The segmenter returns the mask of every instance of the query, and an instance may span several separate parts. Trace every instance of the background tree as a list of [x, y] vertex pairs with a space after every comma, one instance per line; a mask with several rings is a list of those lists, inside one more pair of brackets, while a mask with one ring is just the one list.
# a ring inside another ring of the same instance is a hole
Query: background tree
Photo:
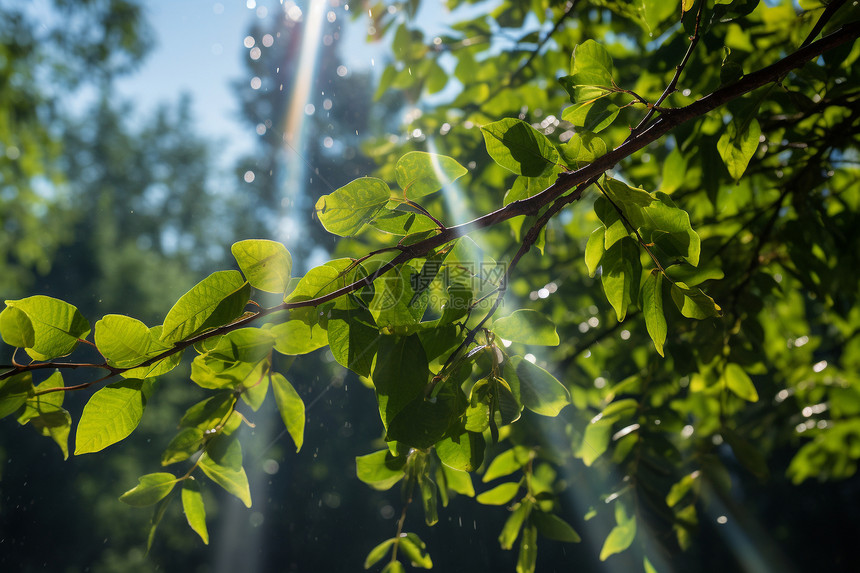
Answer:
[[[447, 36], [429, 39], [412, 23], [418, 4], [371, 7], [373, 35], [391, 31], [395, 58], [382, 84], [406, 89], [408, 102], [445, 87], [452, 73], [461, 86], [450, 104], [406, 114], [411, 140], [399, 148], [378, 146], [379, 178], [358, 178], [316, 201], [316, 216], [352, 259], [334, 259], [290, 281], [291, 259], [282, 244], [246, 240], [231, 247], [241, 272], [212, 274], [181, 298], [154, 331], [142, 331], [127, 317], [96, 324], [94, 340], [110, 375], [130, 378], [94, 393], [88, 405], [131, 395], [134, 405], [151, 396], [151, 373], [172, 369], [180, 352], [195, 353], [190, 379], [211, 397], [187, 410], [162, 459], [177, 470], [148, 473], [122, 499], [132, 505], [156, 505], [156, 515], [180, 498], [191, 527], [207, 539], [197, 484], [204, 476], [249, 505], [251, 492], [243, 464], [238, 428], [256, 417], [269, 386], [296, 447], [304, 440], [305, 408], [290, 382], [303, 355], [328, 345], [331, 356], [373, 388], [386, 445], [356, 460], [357, 477], [383, 492], [400, 481], [402, 498], [392, 497], [385, 540], [366, 559], [390, 572], [413, 566], [473, 569], [503, 560], [521, 572], [570, 565], [658, 570], [818, 567], [851, 569], [850, 557], [838, 548], [839, 535], [858, 529], [851, 515], [810, 531], [798, 490], [832, 508], [856, 497], [854, 436], [858, 417], [856, 267], [857, 148], [856, 7], [840, 1], [802, 6], [741, 1], [728, 2], [533, 4], [527, 13], [518, 2], [502, 3], [487, 14], [473, 12]], [[12, 364], [3, 376], [2, 412], [55, 429], [41, 405], [60, 411], [41, 372], [69, 368], [60, 358], [91, 333], [83, 318], [57, 300], [9, 301], [0, 319], [2, 339], [27, 351], [37, 362]], [[85, 410], [75, 432], [80, 453], [113, 444], [135, 428], [137, 412], [123, 406], [110, 411], [129, 420], [116, 432]], [[451, 524], [426, 530], [455, 492], [490, 507], [475, 535]], [[495, 537], [516, 555], [475, 552], [476, 535]], [[754, 539], [754, 545], [721, 544], [720, 530]], [[283, 303], [246, 307], [253, 287], [255, 300], [274, 292]], [[44, 337], [42, 324], [62, 326], [67, 337]], [[114, 342], [135, 331], [141, 344], [119, 348]], [[86, 394], [96, 379], [64, 393]], [[57, 308], [75, 319], [59, 325]], [[811, 486], [810, 479], [848, 481]], [[820, 552], [805, 552], [810, 536]]]

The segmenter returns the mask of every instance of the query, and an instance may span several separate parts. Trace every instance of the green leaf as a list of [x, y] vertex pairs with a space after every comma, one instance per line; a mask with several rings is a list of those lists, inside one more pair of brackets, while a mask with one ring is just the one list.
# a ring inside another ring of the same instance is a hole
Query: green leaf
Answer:
[[739, 397], [750, 402], [757, 402], [759, 398], [758, 394], [754, 385], [750, 378], [740, 365], [734, 363], [730, 363], [725, 366], [722, 375], [722, 383], [735, 394]]
[[362, 376], [370, 376], [373, 359], [376, 354], [380, 335], [378, 329], [373, 324], [372, 314], [365, 309], [345, 310], [333, 309], [327, 325], [327, 337], [332, 354], [337, 362], [343, 366]]
[[703, 319], [722, 315], [722, 310], [720, 306], [715, 303], [713, 299], [705, 294], [698, 288], [688, 288], [683, 282], [677, 282], [671, 286], [670, 290], [673, 301], [677, 307], [685, 317], [696, 319]]
[[121, 495], [119, 499], [129, 505], [136, 507], [143, 507], [153, 505], [163, 499], [171, 492], [178, 480], [172, 473], [161, 472], [144, 475], [138, 478], [139, 484]]
[[443, 462], [439, 467], [439, 471], [444, 475], [444, 481], [447, 485], [447, 487], [457, 493], [471, 497], [475, 497], [475, 490], [469, 473], [465, 471], [460, 471], [452, 468]]
[[659, 270], [653, 269], [642, 285], [641, 295], [643, 315], [645, 316], [646, 328], [654, 343], [657, 351], [661, 356], [664, 356], [663, 346], [667, 336], [667, 325], [663, 311], [662, 296], [662, 274]]
[[405, 567], [398, 561], [392, 561], [387, 564], [380, 573], [405, 573]]
[[144, 378], [157, 376], [166, 373], [180, 362], [181, 352], [175, 353], [149, 366], [138, 368], [134, 367], [170, 349], [171, 345], [160, 342], [160, 327], [151, 329], [139, 320], [123, 315], [107, 315], [95, 324], [95, 344], [110, 366], [120, 368], [133, 368], [122, 375], [128, 378]]
[[454, 432], [449, 431], [443, 439], [435, 444], [436, 451], [442, 463], [451, 469], [469, 472], [476, 471], [483, 461], [485, 445], [485, 441], [481, 433], [466, 431], [460, 432], [459, 429]]
[[[20, 413], [17, 420], [21, 424], [29, 424], [41, 434], [54, 440], [61, 449], [64, 459], [68, 459], [68, 438], [72, 421], [69, 413], [61, 407], [64, 399], [64, 391], [58, 391], [45, 394], [33, 394], [28, 396]], [[36, 391], [43, 391], [64, 386], [64, 381], [60, 372], [56, 371], [34, 389]], [[28, 378], [25, 386], [28, 390], [31, 386]], [[1, 397], [0, 399], [0, 409], [3, 409]]]
[[[21, 312], [9, 312], [0, 323], [0, 335], [11, 344], [32, 341], [31, 345], [24, 347], [29, 355], [36, 360], [48, 360], [69, 354], [76, 348], [79, 339], [85, 339], [90, 334], [90, 325], [75, 307], [63, 301], [43, 295], [37, 295], [23, 299], [5, 301], [8, 308], [13, 308]], [[30, 324], [30, 328], [20, 313], [24, 313]]]
[[397, 235], [406, 235], [428, 231], [438, 228], [438, 224], [423, 214], [411, 211], [383, 208], [378, 213], [369, 223], [373, 227], [378, 230], [387, 233]]
[[426, 545], [415, 533], [408, 533], [400, 539], [400, 548], [403, 553], [410, 561], [413, 567], [419, 567], [427, 569], [431, 569], [433, 565], [429, 554], [426, 549]]
[[292, 385], [282, 374], [276, 372], [271, 375], [272, 386], [279, 412], [288, 432], [296, 445], [296, 452], [300, 450], [303, 444], [303, 437], [305, 422], [305, 406], [303, 401]]
[[429, 379], [429, 369], [425, 352], [417, 335], [411, 335], [406, 337], [384, 336], [380, 338], [377, 361], [372, 376], [382, 422], [386, 430], [391, 422], [409, 403], [423, 395], [423, 391]]
[[149, 529], [147, 537], [147, 554], [151, 549], [157, 528], [165, 513], [173, 497], [168, 496], [161, 500], [158, 504], [153, 514], [149, 524]]
[[84, 407], [77, 429], [75, 455], [97, 452], [125, 438], [133, 432], [140, 422], [146, 402], [143, 390], [144, 381], [136, 379], [127, 379], [106, 386], [94, 394]]
[[28, 372], [23, 372], [0, 381], [0, 418], [5, 417], [19, 410], [27, 401], [29, 396], [33, 395], [32, 373]]
[[481, 127], [488, 153], [497, 164], [517, 174], [532, 177], [536, 177], [551, 169], [559, 160], [558, 152], [548, 138], [522, 120], [511, 118], [506, 118], [499, 121]]
[[425, 397], [423, 393], [404, 406], [389, 422], [386, 435], [386, 441], [396, 441], [408, 446], [423, 449], [428, 448], [443, 439], [452, 425], [457, 421], [466, 409], [466, 399], [459, 387], [451, 384], [445, 384], [431, 397]]
[[447, 156], [416, 151], [412, 151], [402, 156], [395, 165], [395, 178], [407, 198], [414, 200], [433, 193], [467, 173], [467, 169], [452, 158]]
[[185, 413], [181, 419], [179, 425], [182, 428], [197, 428], [205, 432], [209, 430], [214, 430], [227, 416], [231, 412], [236, 400], [232, 391], [223, 391], [212, 396], [190, 407]]
[[315, 206], [317, 216], [325, 229], [331, 233], [340, 236], [351, 236], [357, 234], [366, 223], [370, 222], [389, 200], [391, 193], [387, 184], [378, 178], [364, 177], [355, 180], [340, 188], [328, 195], [321, 196]]
[[182, 428], [168, 445], [162, 455], [161, 464], [166, 466], [189, 458], [198, 451], [203, 446], [204, 431], [199, 428], [194, 427], [192, 428]]
[[567, 543], [578, 543], [582, 540], [577, 532], [566, 522], [554, 514], [541, 512], [536, 512], [532, 514], [532, 519], [537, 528], [538, 532], [544, 537], [550, 539]]
[[317, 324], [309, 325], [302, 320], [294, 319], [273, 326], [269, 331], [276, 336], [274, 348], [280, 353], [286, 355], [297, 355], [306, 354], [328, 345], [327, 331]]
[[238, 271], [217, 271], [204, 279], [183, 295], [168, 313], [164, 321], [162, 332], [161, 341], [168, 344], [183, 340], [206, 330], [227, 324], [241, 315], [250, 297], [250, 287]]
[[726, 165], [731, 176], [737, 181], [741, 178], [754, 154], [758, 148], [761, 131], [758, 121], [754, 118], [742, 125], [738, 120], [731, 121], [726, 127], [724, 132], [717, 142], [717, 150]]
[[537, 311], [529, 309], [520, 309], [515, 311], [509, 316], [497, 319], [493, 323], [492, 331], [499, 337], [508, 341], [534, 345], [557, 346], [560, 342], [555, 326], [551, 320], [543, 314]]
[[181, 498], [184, 512], [188, 523], [192, 530], [196, 532], [205, 544], [209, 545], [209, 536], [205, 519], [206, 514], [204, 504], [200, 490], [199, 483], [193, 479], [185, 479], [183, 483], [181, 494]]
[[602, 269], [601, 280], [606, 296], [616, 313], [619, 322], [625, 318], [628, 309], [633, 300], [632, 291], [639, 288], [639, 273], [641, 266], [637, 245], [631, 240], [625, 239], [616, 243], [605, 252], [601, 261]]
[[477, 495], [476, 502], [486, 505], [504, 505], [512, 500], [519, 490], [520, 486], [519, 482], [511, 482], [501, 484], [489, 490]]
[[238, 451], [239, 463], [241, 464], [241, 449], [238, 441], [231, 441], [231, 447], [227, 454], [216, 461], [208, 450], [200, 459], [199, 466], [205, 475], [228, 492], [241, 500], [246, 507], [251, 507], [251, 498], [247, 475], [241, 465], [236, 468], [236, 451]]
[[562, 409], [570, 403], [570, 394], [567, 388], [548, 372], [542, 368], [517, 356], [512, 358], [511, 363], [515, 369], [520, 385], [520, 394], [523, 405], [535, 413], [547, 416], [557, 416]]
[[418, 479], [421, 494], [425, 517], [425, 523], [429, 526], [435, 525], [438, 521], [437, 498], [437, 486], [428, 476], [421, 474]]
[[587, 242], [585, 250], [585, 262], [588, 270], [589, 276], [593, 278], [604, 254], [604, 243], [606, 230], [606, 226], [601, 226], [593, 231], [590, 235]]
[[571, 106], [565, 109], [562, 114], [562, 119], [587, 132], [597, 133], [604, 130], [612, 124], [618, 116], [621, 109], [616, 105], [604, 97], [591, 103], [587, 103]]
[[481, 480], [485, 483], [497, 478], [509, 475], [519, 470], [527, 464], [530, 460], [528, 449], [522, 446], [516, 446], [496, 456], [489, 465], [486, 470]]
[[608, 150], [606, 143], [600, 137], [588, 132], [576, 133], [564, 144], [560, 148], [560, 152], [564, 161], [570, 169], [577, 169], [589, 164], [599, 157], [606, 154]]
[[537, 531], [534, 525], [528, 523], [523, 530], [516, 568], [516, 573], [533, 573], [535, 570], [537, 554]]
[[518, 536], [524, 522], [531, 512], [533, 505], [530, 501], [524, 501], [518, 504], [506, 521], [498, 538], [502, 549], [507, 550], [511, 549]]
[[289, 284], [292, 265], [291, 255], [283, 244], [274, 241], [258, 239], [250, 239], [234, 243], [231, 248], [232, 253], [245, 277], [252, 287], [265, 292], [283, 293]]
[[356, 470], [358, 479], [378, 490], [387, 490], [405, 476], [403, 470], [406, 464], [405, 456], [394, 457], [389, 450], [385, 449], [366, 455], [356, 457]]
[[241, 398], [255, 412], [259, 410], [265, 400], [268, 391], [269, 379], [267, 375], [270, 365], [264, 361], [259, 365], [259, 369], [254, 369], [251, 376], [247, 377], [237, 389], [241, 392]]
[[607, 449], [610, 441], [612, 425], [617, 418], [600, 416], [593, 420], [586, 426], [582, 442], [577, 450], [575, 455], [581, 459], [585, 465], [590, 467]]
[[[345, 286], [347, 281], [351, 282], [366, 275], [361, 267], [357, 265], [350, 259], [335, 259], [324, 264], [310, 269], [306, 275], [299, 280], [294, 289], [286, 298], [286, 302], [298, 302], [310, 300], [329, 294]], [[313, 308], [293, 309], [290, 314], [292, 318], [300, 317], [308, 323], [317, 322], [317, 310]], [[341, 305], [341, 301], [347, 301], [346, 297], [336, 300], [335, 308], [347, 308], [346, 302]], [[301, 316], [303, 310], [308, 317]]]
[[627, 517], [620, 505], [616, 506], [616, 518], [617, 524], [610, 532], [605, 541], [600, 554], [600, 560], [604, 561], [613, 554], [620, 553], [626, 550], [632, 543], [636, 535], [636, 522], [635, 517]]
[[35, 342], [35, 332], [32, 323], [25, 312], [15, 307], [7, 306], [0, 314], [0, 337], [9, 345], [14, 347], [25, 348], [32, 347]]
[[384, 557], [389, 552], [389, 548], [394, 544], [395, 538], [386, 540], [379, 544], [370, 551], [367, 556], [364, 563], [364, 568], [369, 569]]

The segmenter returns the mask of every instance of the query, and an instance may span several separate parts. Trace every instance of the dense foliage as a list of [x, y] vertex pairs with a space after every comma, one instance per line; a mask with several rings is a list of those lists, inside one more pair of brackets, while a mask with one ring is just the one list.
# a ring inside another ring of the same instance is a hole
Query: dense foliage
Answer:
[[[434, 526], [455, 494], [509, 510], [497, 540], [503, 549], [517, 549], [516, 571], [535, 571], [544, 541], [596, 540], [593, 553], [652, 571], [672, 570], [682, 548], [696, 554], [697, 527], [726, 521], [746, 479], [837, 480], [853, 477], [860, 454], [860, 305], [858, 124], [858, 7], [850, 1], [769, 3], [752, 0], [717, 1], [502, 2], [486, 14], [473, 12], [445, 36], [426, 37], [414, 20], [419, 3], [370, 6], [371, 35], [391, 38], [393, 59], [382, 75], [378, 93], [400, 89], [408, 103], [404, 140], [367, 143], [379, 169], [317, 199], [314, 214], [326, 231], [341, 238], [333, 259], [293, 278], [289, 245], [259, 238], [234, 242], [231, 251], [238, 269], [214, 272], [183, 295], [154, 327], [126, 315], [108, 314], [92, 324], [74, 305], [42, 294], [8, 301], [0, 316], [0, 336], [17, 351], [0, 379], [0, 412], [52, 439], [66, 457], [74, 423], [74, 455], [99, 452], [133, 433], [167, 372], [184, 366], [207, 397], [186, 409], [160, 460], [166, 471], [148, 472], [120, 498], [131, 506], [154, 506], [150, 542], [169, 503], [180, 502], [191, 529], [209, 543], [203, 476], [251, 507], [253, 494], [243, 466], [242, 432], [267, 399], [274, 400], [298, 452], [305, 438], [305, 403], [289, 379], [308, 354], [323, 348], [374, 392], [384, 445], [354, 460], [357, 477], [377, 490], [401, 487], [401, 512], [391, 535], [370, 551], [364, 565], [392, 573], [412, 567], [432, 568], [434, 549], [406, 527], [406, 512], [421, 504], [426, 525]], [[62, 405], [65, 394], [93, 392], [77, 421]], [[63, 373], [88, 368], [97, 373], [84, 383], [67, 385]], [[95, 347], [100, 357], [90, 362], [64, 357]], [[446, 104], [422, 105], [423, 96], [437, 92]], [[754, 551], [736, 559], [765, 559]]]

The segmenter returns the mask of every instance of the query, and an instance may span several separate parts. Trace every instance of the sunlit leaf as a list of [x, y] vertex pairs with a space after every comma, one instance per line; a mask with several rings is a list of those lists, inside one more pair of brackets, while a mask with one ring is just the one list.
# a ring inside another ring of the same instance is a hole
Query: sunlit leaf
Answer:
[[489, 155], [501, 166], [517, 174], [532, 177], [537, 177], [554, 166], [559, 160], [558, 152], [548, 138], [520, 119], [506, 118], [486, 125], [481, 128]]
[[181, 498], [184, 512], [188, 523], [192, 530], [196, 532], [204, 543], [208, 545], [209, 541], [209, 536], [205, 518], [206, 517], [205, 508], [198, 481], [191, 479], [185, 479], [183, 483], [181, 494]]
[[510, 550], [513, 546], [519, 534], [523, 524], [531, 512], [533, 505], [530, 501], [524, 501], [518, 504], [506, 521], [499, 537], [500, 547], [505, 550]]
[[516, 573], [532, 573], [535, 571], [537, 556], [537, 528], [532, 524], [528, 522], [523, 529], [522, 534], [516, 568]]
[[388, 185], [382, 180], [369, 177], [364, 177], [355, 180], [327, 195], [320, 197], [315, 206], [317, 216], [326, 230], [338, 236], [351, 236], [357, 234], [365, 224], [371, 221], [374, 217], [387, 203], [391, 194]]
[[566, 522], [554, 514], [541, 512], [536, 512], [531, 515], [539, 533], [546, 538], [567, 543], [577, 543], [581, 541], [579, 534]]
[[26, 315], [27, 320], [19, 313], [12, 311], [6, 314], [0, 322], [0, 335], [11, 344], [15, 345], [32, 341], [31, 345], [25, 347], [28, 354], [36, 360], [48, 360], [69, 354], [76, 348], [79, 339], [85, 339], [90, 332], [90, 324], [75, 307], [68, 303], [48, 296], [38, 295], [18, 300], [5, 300], [7, 307], [15, 309]]
[[671, 286], [671, 293], [673, 301], [683, 315], [689, 318], [702, 319], [722, 315], [722, 310], [720, 306], [715, 303], [713, 299], [705, 294], [698, 288], [688, 288], [684, 283], [678, 282]]
[[642, 285], [641, 297], [642, 301], [642, 308], [645, 319], [647, 330], [653, 341], [657, 352], [662, 356], [664, 355], [663, 346], [665, 342], [667, 334], [667, 325], [663, 311], [662, 296], [662, 274], [655, 268], [648, 276]]
[[404, 457], [394, 457], [388, 449], [361, 456], [356, 457], [356, 469], [358, 479], [376, 489], [381, 490], [387, 490], [404, 477], [403, 471], [406, 461]]
[[[20, 410], [17, 420], [20, 424], [28, 424], [41, 434], [54, 440], [61, 449], [64, 459], [68, 459], [68, 439], [72, 420], [70, 414], [62, 407], [65, 391], [56, 391], [48, 393], [28, 395], [24, 407]], [[64, 381], [60, 372], [56, 371], [34, 389], [37, 392], [43, 392], [47, 390], [64, 387]], [[1, 403], [4, 399], [0, 398], [0, 409], [4, 408]], [[30, 386], [29, 380], [24, 387]]]
[[383, 541], [372, 549], [367, 556], [364, 563], [364, 568], [369, 569], [383, 558], [389, 551], [395, 540], [394, 538]]
[[476, 500], [480, 503], [486, 505], [503, 505], [512, 500], [519, 490], [520, 486], [519, 482], [510, 482], [501, 484], [489, 490], [477, 495]]
[[224, 325], [241, 315], [250, 296], [250, 287], [238, 271], [217, 271], [206, 278], [181, 297], [168, 313], [164, 321], [161, 339], [163, 343], [173, 343], [209, 329]]
[[733, 363], [727, 363], [723, 371], [722, 379], [727, 388], [739, 397], [750, 402], [757, 402], [759, 397], [753, 382], [743, 368], [737, 364]]
[[761, 134], [761, 129], [757, 120], [753, 118], [743, 126], [736, 120], [731, 121], [726, 127], [725, 131], [717, 143], [717, 149], [731, 175], [736, 181], [741, 178], [758, 147]]
[[233, 243], [231, 251], [241, 270], [252, 287], [262, 291], [276, 293], [283, 293], [290, 281], [290, 275], [292, 267], [292, 259], [290, 254], [283, 244], [274, 241], [259, 239], [251, 239]]
[[231, 442], [231, 450], [226, 451], [224, 456], [216, 459], [209, 451], [200, 458], [199, 467], [211, 480], [242, 501], [246, 507], [251, 507], [251, 498], [248, 480], [245, 471], [241, 466], [236, 467], [236, 451], [238, 451], [239, 464], [241, 464], [241, 449], [237, 440]]
[[288, 432], [296, 445], [296, 452], [301, 449], [303, 442], [305, 419], [305, 406], [303, 401], [292, 385], [282, 374], [275, 372], [271, 376], [273, 391], [280, 414]]
[[531, 309], [518, 309], [508, 316], [496, 319], [493, 323], [492, 329], [496, 336], [509, 341], [535, 345], [555, 346], [559, 344], [559, 339], [555, 326], [551, 320], [542, 313]]
[[409, 559], [413, 567], [418, 567], [427, 569], [431, 569], [433, 565], [425, 544], [415, 533], [408, 533], [400, 539], [400, 548], [405, 556]]
[[402, 156], [395, 165], [395, 176], [398, 184], [403, 190], [406, 197], [414, 200], [433, 193], [467, 173], [467, 169], [452, 158], [447, 156], [416, 151], [412, 151]]
[[620, 511], [616, 510], [616, 518], [617, 524], [610, 532], [605, 541], [600, 553], [600, 560], [604, 561], [614, 554], [623, 552], [631, 545], [636, 535], [636, 522], [635, 517], [626, 515], [623, 510]]
[[144, 475], [138, 478], [139, 484], [130, 490], [124, 493], [119, 499], [125, 503], [137, 507], [142, 507], [153, 505], [165, 497], [172, 491], [178, 480], [172, 473], [161, 472]]
[[557, 416], [562, 409], [570, 403], [570, 394], [567, 388], [547, 371], [531, 362], [515, 356], [511, 361], [519, 380], [522, 403], [525, 407], [536, 413], [546, 416]]
[[29, 372], [22, 372], [0, 381], [0, 419], [17, 411], [21, 407], [34, 392], [32, 381], [32, 374]]
[[76, 433], [75, 455], [96, 452], [125, 438], [133, 432], [140, 422], [146, 402], [143, 390], [144, 380], [128, 379], [105, 386], [94, 394], [83, 409]]

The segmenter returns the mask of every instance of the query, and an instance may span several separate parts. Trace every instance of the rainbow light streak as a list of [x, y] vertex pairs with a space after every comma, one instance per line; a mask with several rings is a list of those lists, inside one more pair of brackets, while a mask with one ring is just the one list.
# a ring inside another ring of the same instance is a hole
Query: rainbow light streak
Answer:
[[[325, 12], [325, 0], [311, 0], [309, 9], [304, 19], [304, 33], [299, 55], [299, 64], [295, 77], [283, 128], [284, 153], [286, 166], [283, 185], [284, 195], [281, 206], [292, 207], [291, 212], [302, 211], [301, 202], [305, 200], [304, 195], [307, 170], [310, 166], [305, 158], [308, 138], [305, 108], [310, 101], [310, 94], [316, 70]], [[297, 234], [305, 224], [291, 214], [283, 214], [278, 233], [283, 242]]]

